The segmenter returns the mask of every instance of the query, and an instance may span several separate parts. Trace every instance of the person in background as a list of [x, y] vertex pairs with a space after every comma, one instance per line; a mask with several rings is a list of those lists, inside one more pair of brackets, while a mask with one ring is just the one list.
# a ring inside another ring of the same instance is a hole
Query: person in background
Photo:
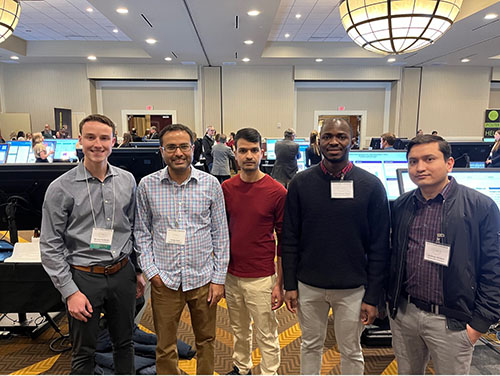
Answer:
[[193, 133], [194, 141], [193, 160], [192, 164], [194, 165], [199, 162], [201, 154], [202, 154], [202, 139], [198, 138], [197, 139], [197, 135], [194, 131]]
[[216, 133], [215, 128], [212, 126], [208, 126], [206, 132], [206, 133], [202, 140], [202, 153], [205, 159], [205, 164], [207, 173], [208, 172], [210, 172], [213, 164], [212, 148], [215, 142], [214, 138]]
[[392, 133], [388, 132], [383, 134], [380, 137], [381, 149], [388, 150], [395, 150], [394, 145], [396, 141], [396, 136]]
[[424, 133], [422, 129], [418, 129], [417, 134], [416, 132], [417, 137], [419, 135], [423, 135]]
[[148, 139], [159, 139], [159, 135], [156, 126], [152, 126], [149, 134]]
[[43, 142], [44, 140], [42, 133], [35, 133], [33, 136], [32, 141], [32, 145], [33, 153], [36, 159], [36, 163], [48, 162], [48, 157], [55, 152], [54, 151], [54, 150], [47, 152], [47, 149]]
[[26, 141], [32, 141], [33, 136], [31, 132], [27, 132], [26, 135]]
[[11, 132], [9, 136], [9, 140], [14, 141], [18, 140], [17, 139], [17, 132], [13, 131], [14, 132]]
[[393, 347], [398, 365], [398, 374], [424, 374], [428, 361], [432, 358], [435, 374], [469, 374], [475, 342], [500, 318], [500, 212], [495, 202], [489, 197], [475, 190], [459, 184], [449, 174], [454, 164], [449, 143], [441, 137], [427, 134], [413, 138], [409, 143], [407, 153], [409, 177], [418, 188], [399, 197], [392, 206], [392, 258], [383, 275], [389, 274], [388, 297]]
[[234, 132], [230, 132], [230, 134], [229, 138], [226, 143], [226, 146], [230, 147], [233, 152], [235, 152], [235, 139], [234, 141], [235, 134]]
[[51, 139], [55, 138], [55, 131], [52, 131], [49, 124], [45, 124], [44, 129], [42, 132], [42, 137], [43, 135], [44, 139]]
[[485, 163], [486, 167], [500, 167], [500, 129], [496, 130], [496, 131], [494, 135], [495, 142]]
[[26, 140], [24, 131], [18, 131], [16, 138], [19, 141], [24, 141]]
[[231, 165], [230, 161], [235, 159], [235, 156], [231, 148], [225, 145], [226, 141], [226, 134], [220, 134], [218, 138], [218, 142], [212, 148], [213, 165], [212, 167], [211, 174], [215, 176], [221, 184], [226, 180], [227, 180], [231, 177], [230, 166]]
[[295, 136], [295, 130], [289, 127], [284, 133], [284, 139], [276, 142], [275, 151], [276, 158], [271, 175], [275, 179], [286, 187], [293, 177], [294, 177], [298, 170], [297, 160], [300, 156], [298, 144], [294, 142]]
[[138, 136], [136, 128], [132, 128], [131, 132], [130, 133], [132, 137], [133, 142], [142, 142], [142, 138], [139, 136]]
[[310, 133], [310, 145], [306, 150], [306, 167], [309, 167], [316, 164], [320, 163], [322, 158], [321, 153], [319, 148], [318, 131], [314, 130]]
[[145, 131], [143, 138], [142, 136], [142, 141], [145, 142], [146, 142], [147, 139], [150, 139], [150, 130], [148, 127]]
[[56, 131], [55, 138], [57, 139], [61, 139], [62, 137], [61, 133], [59, 132], [61, 131]]
[[123, 135], [123, 139], [121, 143], [119, 144], [118, 148], [131, 147], [132, 137], [130, 133], [126, 132]]
[[438, 131], [437, 130], [433, 130], [431, 133], [431, 135], [438, 135]]
[[69, 133], [68, 126], [67, 124], [63, 124], [61, 130], [60, 128], [60, 132], [61, 138], [65, 139], [69, 138]]

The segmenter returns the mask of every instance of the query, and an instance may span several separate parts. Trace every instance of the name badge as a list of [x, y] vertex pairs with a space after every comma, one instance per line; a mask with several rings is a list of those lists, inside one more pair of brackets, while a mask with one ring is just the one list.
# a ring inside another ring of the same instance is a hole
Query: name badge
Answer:
[[93, 228], [92, 233], [90, 247], [92, 249], [99, 249], [110, 250], [111, 248], [112, 240], [114, 231], [113, 229]]
[[166, 240], [167, 244], [184, 245], [185, 245], [186, 239], [186, 230], [174, 229], [167, 229], [167, 238]]
[[433, 242], [426, 241], [424, 251], [424, 260], [448, 267], [449, 262], [450, 252], [451, 247], [449, 245], [433, 243]]
[[352, 199], [354, 198], [354, 194], [353, 181], [351, 180], [349, 181], [331, 181], [331, 198], [340, 199]]

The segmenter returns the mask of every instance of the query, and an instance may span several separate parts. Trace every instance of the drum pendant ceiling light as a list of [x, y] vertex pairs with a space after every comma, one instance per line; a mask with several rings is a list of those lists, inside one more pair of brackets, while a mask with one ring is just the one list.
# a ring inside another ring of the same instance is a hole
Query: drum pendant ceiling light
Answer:
[[343, 26], [352, 40], [360, 46], [370, 51], [383, 54], [401, 54], [415, 51], [423, 48], [433, 43], [438, 39], [450, 28], [459, 12], [463, 0], [344, 0], [339, 7]]
[[13, 33], [15, 28], [17, 25], [21, 11], [21, 6], [19, 0], [0, 0], [0, 43], [4, 41]]

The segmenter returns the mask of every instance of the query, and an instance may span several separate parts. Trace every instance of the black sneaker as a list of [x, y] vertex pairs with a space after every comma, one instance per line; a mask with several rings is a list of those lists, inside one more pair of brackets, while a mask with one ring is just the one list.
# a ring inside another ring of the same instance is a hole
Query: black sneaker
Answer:
[[[237, 366], [233, 366], [233, 370], [232, 370], [228, 373], [226, 374], [229, 375], [241, 375], [239, 368]], [[251, 370], [249, 370], [249, 373], [248, 371], [247, 375], [251, 375]]]

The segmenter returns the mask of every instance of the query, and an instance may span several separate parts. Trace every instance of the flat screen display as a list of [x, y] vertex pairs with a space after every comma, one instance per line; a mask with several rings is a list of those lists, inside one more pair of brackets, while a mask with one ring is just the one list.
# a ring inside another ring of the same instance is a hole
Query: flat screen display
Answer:
[[[297, 138], [293, 141], [299, 145], [299, 152], [300, 156], [297, 160], [298, 170], [301, 171], [305, 169], [306, 158], [305, 151], [309, 146], [309, 141], [303, 138]], [[276, 142], [282, 140], [282, 138], [268, 138], [266, 140], [267, 160], [276, 160], [275, 148]]]
[[[449, 175], [453, 176], [458, 183], [474, 189], [488, 196], [494, 200], [500, 209], [500, 168], [485, 168], [479, 169], [463, 168], [454, 168]], [[400, 193], [402, 194], [416, 189], [417, 187], [410, 179], [407, 169], [400, 169], [397, 171]]]
[[0, 144], [0, 164], [4, 164], [6, 162], [7, 158], [8, 151], [9, 145], [7, 144]]
[[9, 146], [8, 150], [7, 159], [6, 163], [10, 164], [11, 163], [28, 163], [29, 161], [30, 153], [32, 153], [32, 145], [31, 141], [8, 141]]
[[76, 146], [78, 139], [58, 139], [57, 142], [53, 159], [56, 161], [77, 161]]
[[399, 193], [397, 173], [397, 169], [407, 168], [406, 151], [391, 151], [375, 150], [369, 151], [351, 150], [349, 154], [349, 159], [357, 166], [373, 174], [379, 178], [385, 187], [387, 194], [389, 200], [394, 200], [399, 197]]

